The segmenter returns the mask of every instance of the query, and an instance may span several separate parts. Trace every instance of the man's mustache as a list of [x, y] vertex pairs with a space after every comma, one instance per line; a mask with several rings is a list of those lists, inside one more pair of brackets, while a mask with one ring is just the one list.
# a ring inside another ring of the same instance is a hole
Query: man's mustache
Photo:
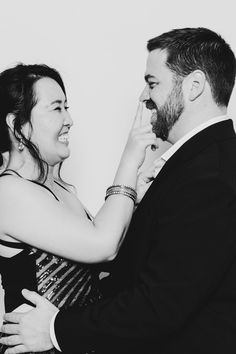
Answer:
[[146, 101], [145, 104], [147, 109], [151, 110], [156, 109], [156, 106], [154, 102], [150, 99]]

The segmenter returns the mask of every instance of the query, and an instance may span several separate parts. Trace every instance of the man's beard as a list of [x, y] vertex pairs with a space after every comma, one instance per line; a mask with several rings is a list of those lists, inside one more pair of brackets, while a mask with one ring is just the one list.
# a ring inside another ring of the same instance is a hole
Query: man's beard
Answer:
[[156, 134], [157, 138], [161, 138], [164, 142], [168, 139], [169, 133], [174, 125], [178, 120], [184, 109], [184, 102], [182, 90], [182, 80], [176, 77], [175, 81], [174, 86], [166, 101], [162, 106], [158, 108], [155, 103], [151, 100], [147, 101], [147, 108], [154, 109], [152, 113], [151, 121], [152, 127], [153, 125], [152, 131]]

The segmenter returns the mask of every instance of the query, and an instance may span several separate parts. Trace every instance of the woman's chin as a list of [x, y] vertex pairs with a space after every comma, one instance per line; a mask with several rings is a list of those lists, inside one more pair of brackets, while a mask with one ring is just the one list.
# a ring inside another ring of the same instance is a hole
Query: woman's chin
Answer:
[[58, 152], [59, 158], [60, 156], [63, 160], [69, 157], [70, 155], [70, 151], [68, 142], [67, 144], [63, 143], [65, 144], [61, 144], [60, 149], [59, 148]]
[[50, 156], [50, 158], [46, 158], [45, 160], [49, 166], [54, 166], [64, 161], [65, 160], [70, 156], [70, 152], [69, 148], [66, 149], [62, 149], [65, 151], [59, 151], [61, 152], [57, 154], [57, 155], [53, 157], [54, 156]]
[[61, 161], [61, 162], [68, 158], [69, 158], [70, 154], [70, 150], [68, 148], [67, 152], [64, 153], [60, 155]]

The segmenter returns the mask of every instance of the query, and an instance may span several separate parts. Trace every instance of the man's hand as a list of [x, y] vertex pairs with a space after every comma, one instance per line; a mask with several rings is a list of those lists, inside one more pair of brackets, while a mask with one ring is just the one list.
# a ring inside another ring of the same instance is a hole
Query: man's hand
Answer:
[[29, 352], [37, 352], [49, 350], [53, 347], [50, 336], [50, 321], [58, 309], [47, 300], [36, 293], [27, 290], [23, 290], [22, 293], [24, 297], [35, 305], [35, 308], [25, 313], [12, 312], [4, 315], [4, 320], [12, 323], [6, 323], [1, 327], [1, 331], [9, 336], [0, 338], [0, 343], [9, 346], [14, 346], [5, 350], [5, 354], [13, 354]]

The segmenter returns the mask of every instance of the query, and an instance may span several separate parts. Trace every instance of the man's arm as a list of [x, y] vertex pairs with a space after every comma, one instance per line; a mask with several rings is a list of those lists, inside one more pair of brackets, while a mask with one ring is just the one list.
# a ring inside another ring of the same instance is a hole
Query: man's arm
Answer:
[[209, 296], [220, 280], [235, 254], [235, 222], [236, 208], [234, 192], [215, 177], [211, 177], [191, 181], [175, 188], [163, 203], [161, 212], [156, 217], [156, 222], [153, 226], [152, 244], [150, 246], [150, 254], [145, 267], [140, 275], [135, 287], [122, 292], [116, 296], [84, 309], [76, 310], [72, 308], [59, 313], [56, 318], [55, 325], [56, 334], [59, 344], [62, 349], [70, 348], [71, 343], [79, 343], [80, 350], [86, 350], [94, 348], [104, 348], [112, 341], [117, 345], [127, 342], [152, 339], [161, 340], [167, 335], [177, 332], [186, 322], [190, 315], [195, 312]]
[[47, 300], [36, 293], [24, 289], [22, 293], [24, 297], [37, 307], [25, 313], [17, 312], [12, 312], [4, 316], [5, 321], [12, 322], [3, 325], [1, 328], [2, 333], [10, 334], [10, 336], [0, 338], [0, 343], [9, 346], [14, 346], [13, 348], [9, 347], [5, 352], [5, 354], [15, 354], [19, 353], [45, 351], [54, 347], [50, 337], [50, 322], [52, 318], [59, 310]]

